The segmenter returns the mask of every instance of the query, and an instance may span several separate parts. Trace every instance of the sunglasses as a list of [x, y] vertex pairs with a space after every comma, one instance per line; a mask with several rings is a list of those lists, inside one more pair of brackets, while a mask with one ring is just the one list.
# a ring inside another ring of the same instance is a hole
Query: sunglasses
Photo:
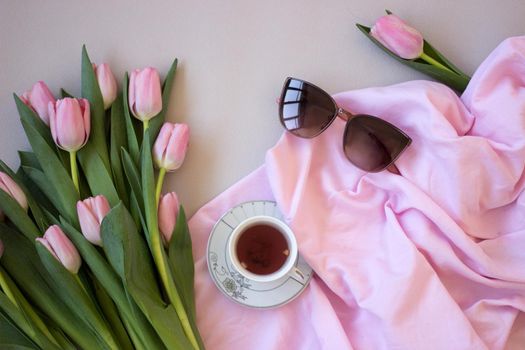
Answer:
[[298, 79], [289, 77], [285, 81], [279, 102], [279, 113], [281, 123], [286, 130], [301, 138], [312, 138], [323, 132], [338, 116], [347, 120], [343, 138], [343, 150], [349, 161], [357, 167], [367, 172], [379, 172], [386, 169], [399, 173], [394, 162], [411, 143], [411, 138], [395, 126], [377, 117], [369, 115], [354, 115], [337, 106], [336, 102], [327, 92], [308, 82]]

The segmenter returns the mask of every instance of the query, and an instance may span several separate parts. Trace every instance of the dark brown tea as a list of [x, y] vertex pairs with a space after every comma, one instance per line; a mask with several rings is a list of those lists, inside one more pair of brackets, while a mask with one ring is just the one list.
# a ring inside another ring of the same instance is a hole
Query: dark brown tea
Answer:
[[248, 228], [242, 233], [238, 239], [236, 247], [236, 255], [241, 265], [247, 270], [255, 274], [262, 275], [266, 275], [275, 272], [281, 268], [288, 258], [289, 252], [287, 241], [281, 232], [271, 226], [260, 224]]

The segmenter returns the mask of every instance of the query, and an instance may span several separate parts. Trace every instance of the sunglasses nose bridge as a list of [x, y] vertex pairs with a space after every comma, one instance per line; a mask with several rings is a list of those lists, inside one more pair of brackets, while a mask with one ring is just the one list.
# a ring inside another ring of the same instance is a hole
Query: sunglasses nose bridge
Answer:
[[349, 112], [340, 107], [336, 106], [337, 107], [337, 111], [336, 113], [337, 117], [341, 118], [342, 120], [347, 121], [353, 117], [353, 115]]

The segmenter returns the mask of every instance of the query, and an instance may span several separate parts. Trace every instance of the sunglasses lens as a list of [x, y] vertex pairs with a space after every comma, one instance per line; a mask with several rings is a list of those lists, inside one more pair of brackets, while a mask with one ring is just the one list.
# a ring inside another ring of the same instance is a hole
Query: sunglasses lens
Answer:
[[286, 82], [280, 100], [280, 114], [281, 122], [286, 129], [297, 136], [305, 138], [310, 138], [319, 134], [329, 125], [336, 115], [336, 107], [331, 97], [324, 91], [310, 84], [300, 80], [289, 78]]
[[375, 117], [366, 115], [358, 115], [351, 119], [347, 124], [344, 136], [344, 151], [346, 156], [354, 165], [367, 172], [377, 172], [383, 170], [391, 164], [410, 143], [411, 139], [393, 125], [385, 121]]

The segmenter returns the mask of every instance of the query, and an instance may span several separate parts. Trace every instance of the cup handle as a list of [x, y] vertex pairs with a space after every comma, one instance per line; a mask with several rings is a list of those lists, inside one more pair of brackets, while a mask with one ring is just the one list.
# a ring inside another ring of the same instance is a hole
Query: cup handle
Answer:
[[299, 268], [295, 267], [293, 267], [291, 271], [290, 271], [288, 275], [292, 278], [301, 283], [305, 283], [307, 281], [307, 277], [305, 273], [300, 270]]

